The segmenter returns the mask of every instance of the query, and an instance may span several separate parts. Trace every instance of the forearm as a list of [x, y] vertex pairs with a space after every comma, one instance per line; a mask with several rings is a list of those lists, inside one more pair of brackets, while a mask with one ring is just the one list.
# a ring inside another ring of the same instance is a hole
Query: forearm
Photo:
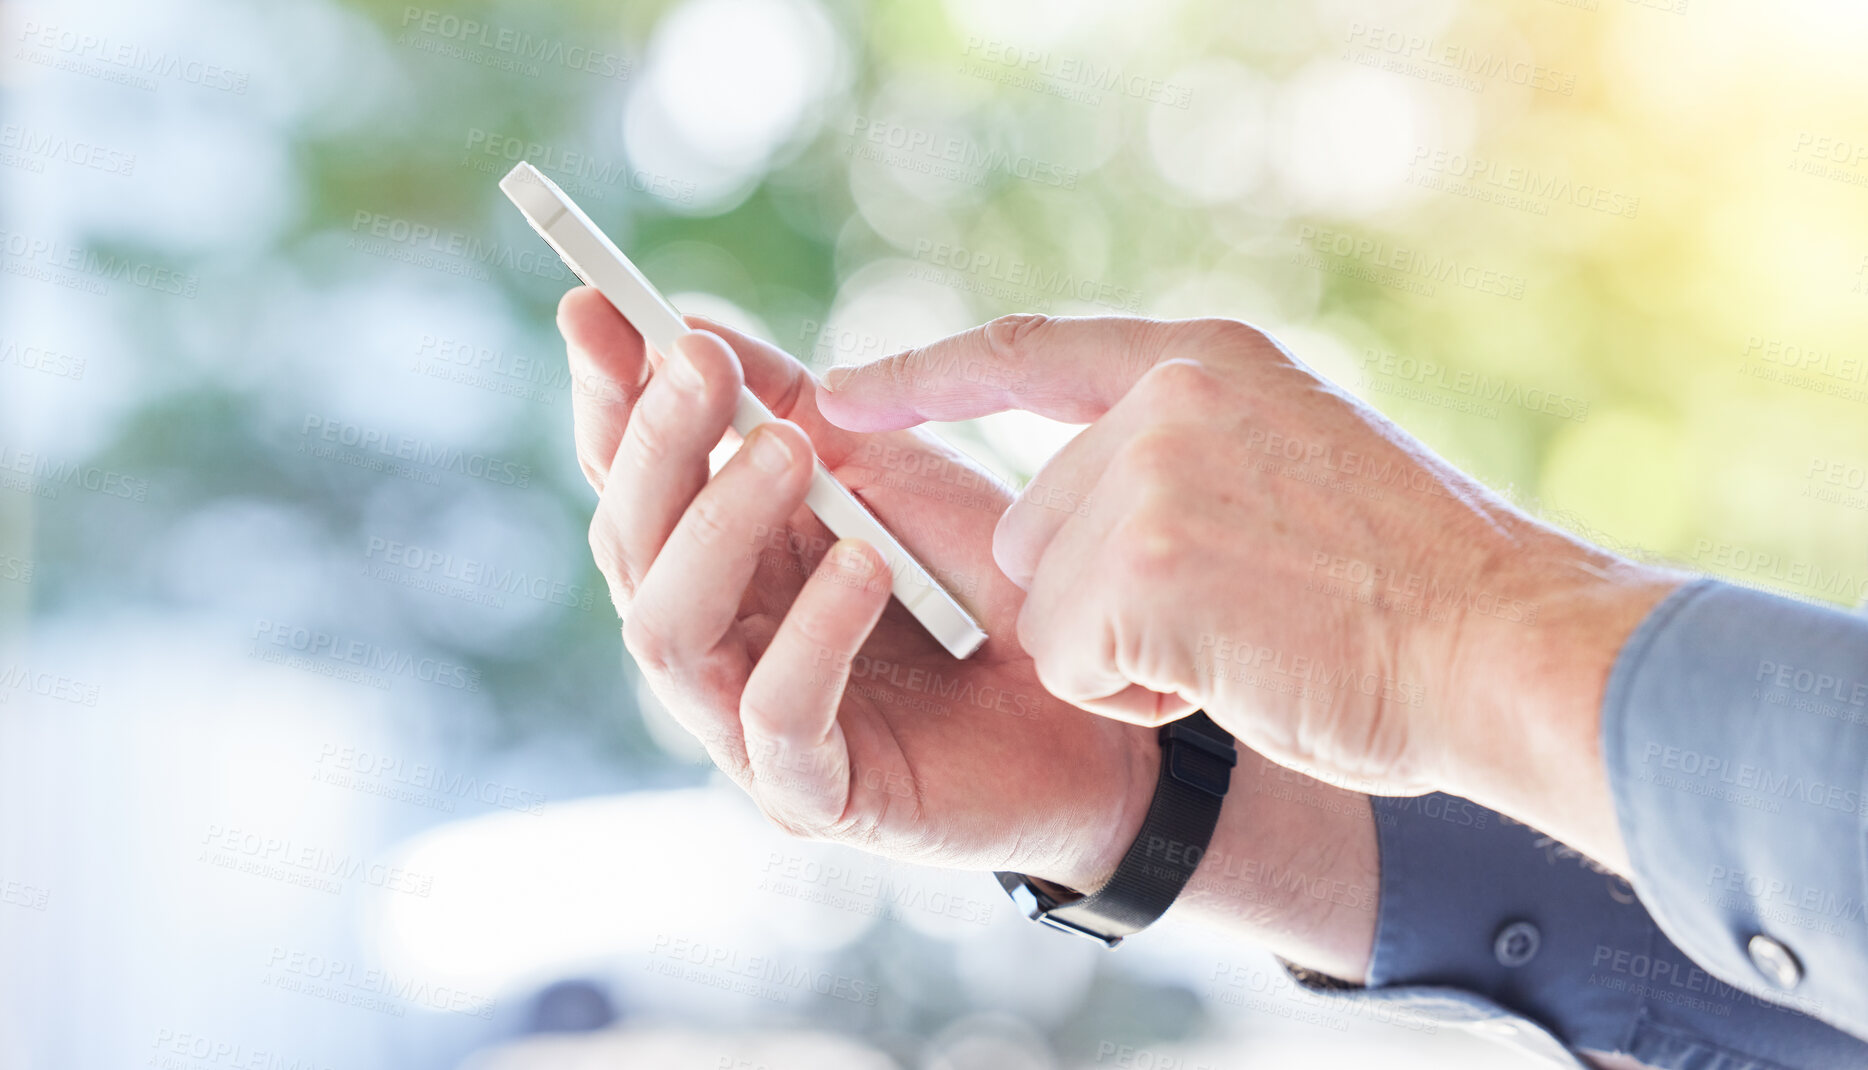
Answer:
[[1378, 904], [1379, 864], [1373, 815], [1366, 796], [1327, 785], [1243, 749], [1213, 839], [1171, 917], [1232, 929], [1291, 962], [1349, 981], [1363, 981], [1373, 945]]
[[1629, 563], [1593, 549], [1579, 553], [1575, 541], [1561, 537], [1532, 539], [1499, 587], [1539, 609], [1535, 624], [1488, 619], [1469, 620], [1457, 663], [1447, 675], [1458, 689], [1447, 704], [1450, 766], [1444, 789], [1536, 827], [1624, 876], [1630, 872], [1601, 748], [1601, 715], [1608, 678], [1627, 639], [1648, 613], [1685, 579], [1679, 574]]

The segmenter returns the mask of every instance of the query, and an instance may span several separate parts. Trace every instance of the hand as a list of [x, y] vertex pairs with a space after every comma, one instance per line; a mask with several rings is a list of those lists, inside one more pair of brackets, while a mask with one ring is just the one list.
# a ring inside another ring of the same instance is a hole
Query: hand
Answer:
[[[991, 567], [991, 531], [1011, 495], [990, 477], [924, 431], [855, 436], [817, 416], [813, 381], [801, 364], [764, 342], [697, 318], [675, 354], [654, 371], [640, 337], [595, 289], [567, 293], [558, 313], [575, 374], [576, 442], [582, 469], [600, 497], [589, 537], [624, 623], [624, 641], [659, 699], [773, 820], [797, 835], [845, 841], [902, 860], [953, 867], [1018, 870], [1088, 891], [1106, 879], [1138, 830], [1154, 789], [1159, 754], [1151, 730], [1089, 716], [1044, 693], [1029, 657], [1010, 638], [1023, 593]], [[953, 660], [889, 594], [888, 573], [873, 548], [834, 539], [803, 505], [813, 450], [912, 551], [959, 594], [993, 637], [967, 661]], [[743, 378], [781, 420], [763, 427], [710, 480], [707, 455], [728, 429]]]
[[[578, 455], [600, 497], [590, 542], [625, 621], [624, 639], [658, 697], [775, 822], [799, 835], [844, 841], [893, 858], [943, 866], [1016, 870], [1089, 893], [1104, 884], [1140, 828], [1158, 777], [1155, 730], [1092, 716], [1046, 694], [1030, 657], [1010, 638], [1025, 594], [992, 566], [992, 532], [1012, 497], [980, 469], [924, 431], [852, 435], [818, 416], [813, 379], [799, 363], [765, 343], [697, 318], [675, 362], [655, 371], [639, 337], [594, 289], [567, 293], [558, 313], [574, 372]], [[1242, 755], [1210, 847], [1175, 911], [1235, 928], [1289, 959], [1353, 980], [1361, 980], [1373, 945], [1377, 856], [1372, 815], [1361, 797], [1264, 769], [1261, 761]], [[836, 544], [802, 504], [811, 447], [923, 562], [955, 587], [993, 638], [964, 663], [950, 658], [889, 595], [873, 552], [860, 544]], [[706, 455], [727, 430], [743, 368], [744, 380], [779, 417], [709, 480]], [[751, 459], [768, 434], [788, 446], [786, 462], [768, 473]], [[684, 366], [699, 374], [699, 386], [678, 386]]]
[[[1156, 724], [1201, 707], [1247, 745], [1284, 765], [1362, 790], [1393, 795], [1452, 790], [1541, 826], [1609, 864], [1625, 864], [1594, 734], [1602, 687], [1621, 641], [1675, 580], [1628, 564], [1532, 520], [1441, 460], [1377, 413], [1314, 374], [1270, 337], [1240, 322], [1013, 317], [859, 369], [832, 372], [817, 401], [826, 418], [848, 430], [878, 432], [1020, 408], [1068, 422], [1095, 422], [1051, 460], [1000, 519], [992, 544], [996, 562], [1027, 595], [1016, 631], [1048, 690], [1084, 708], [1136, 724]], [[1575, 806], [1581, 777], [1592, 805]]]

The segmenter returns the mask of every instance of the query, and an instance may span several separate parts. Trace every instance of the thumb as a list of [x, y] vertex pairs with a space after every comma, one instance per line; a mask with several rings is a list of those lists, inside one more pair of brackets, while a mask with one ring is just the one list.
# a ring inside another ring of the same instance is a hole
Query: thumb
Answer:
[[1131, 317], [1056, 318], [1033, 314], [1004, 316], [962, 333], [862, 366], [829, 369], [817, 391], [817, 408], [828, 421], [847, 430], [871, 432], [905, 428], [921, 422], [963, 420], [1017, 408], [1068, 423], [1092, 423], [1119, 400], [1146, 371], [1165, 357], [1178, 324]]

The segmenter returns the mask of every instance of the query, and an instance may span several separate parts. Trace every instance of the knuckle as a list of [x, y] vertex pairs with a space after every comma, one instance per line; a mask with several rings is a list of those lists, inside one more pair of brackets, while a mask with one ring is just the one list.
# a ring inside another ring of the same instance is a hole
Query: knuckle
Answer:
[[619, 613], [623, 612], [634, 591], [633, 580], [626, 566], [616, 530], [600, 510], [589, 527], [588, 540], [593, 560], [608, 583], [613, 601]]
[[1274, 351], [1278, 348], [1267, 333], [1252, 325], [1237, 319], [1221, 317], [1208, 317], [1184, 321], [1183, 326], [1191, 341], [1227, 350], [1239, 350], [1253, 352]]
[[1137, 434], [1121, 445], [1111, 464], [1121, 482], [1153, 486], [1170, 481], [1186, 471], [1199, 460], [1197, 447], [1184, 432], [1168, 427], [1155, 427]]
[[623, 637], [625, 646], [643, 672], [653, 675], [664, 675], [670, 670], [672, 647], [665, 633], [652, 622], [647, 615], [638, 611], [630, 614], [623, 623]]
[[850, 660], [843, 648], [846, 644], [836, 641], [840, 627], [831, 613], [821, 610], [795, 610], [790, 625], [797, 638], [810, 652], [815, 664], [821, 666], [845, 664]]
[[1214, 396], [1221, 386], [1218, 376], [1209, 368], [1198, 360], [1186, 357], [1177, 357], [1164, 360], [1154, 365], [1142, 377], [1137, 387], [1146, 392], [1150, 399], [1179, 406], [1184, 405], [1189, 399], [1200, 400]]
[[1041, 612], [1035, 608], [1032, 600], [1028, 598], [1015, 620], [1015, 633], [1021, 647], [1030, 657], [1041, 684], [1052, 694], [1062, 694], [1055, 688], [1057, 671], [1061, 666], [1059, 649], [1051, 640], [1051, 629], [1047, 628]]
[[588, 541], [593, 560], [605, 574], [620, 573], [623, 560], [620, 534], [615, 520], [600, 502], [588, 527]]
[[638, 407], [626, 429], [630, 444], [629, 455], [639, 467], [646, 469], [660, 468], [667, 459], [670, 451], [671, 428], [667, 426], [663, 406], [647, 404]]
[[982, 340], [987, 351], [997, 363], [1003, 366], [1015, 365], [1021, 362], [1034, 336], [1046, 330], [1051, 321], [1046, 315], [1033, 313], [1019, 313], [997, 317], [982, 328]]
[[742, 695], [738, 710], [749, 756], [754, 762], [762, 753], [768, 758], [781, 747], [779, 734], [785, 722], [783, 716], [772, 711], [762, 697], [755, 697], [749, 691]]
[[727, 537], [731, 528], [725, 503], [717, 493], [702, 493], [691, 503], [682, 521], [686, 534], [702, 547], [714, 547]]
[[1191, 537], [1184, 522], [1167, 509], [1143, 507], [1116, 524], [1106, 545], [1108, 560], [1105, 564], [1112, 574], [1139, 585], [1153, 584], [1178, 574], [1193, 558]]

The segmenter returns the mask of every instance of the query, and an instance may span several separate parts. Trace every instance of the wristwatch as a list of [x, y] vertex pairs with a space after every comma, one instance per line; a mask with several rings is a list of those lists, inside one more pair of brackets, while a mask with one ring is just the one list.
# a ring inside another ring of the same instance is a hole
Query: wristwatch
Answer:
[[1113, 948], [1127, 936], [1146, 928], [1166, 911], [1190, 879], [1210, 843], [1237, 758], [1234, 740], [1201, 711], [1160, 728], [1160, 774], [1153, 799], [1137, 836], [1107, 884], [1089, 896], [1018, 872], [997, 871], [994, 876], [1028, 918], [1058, 929], [1089, 937]]

